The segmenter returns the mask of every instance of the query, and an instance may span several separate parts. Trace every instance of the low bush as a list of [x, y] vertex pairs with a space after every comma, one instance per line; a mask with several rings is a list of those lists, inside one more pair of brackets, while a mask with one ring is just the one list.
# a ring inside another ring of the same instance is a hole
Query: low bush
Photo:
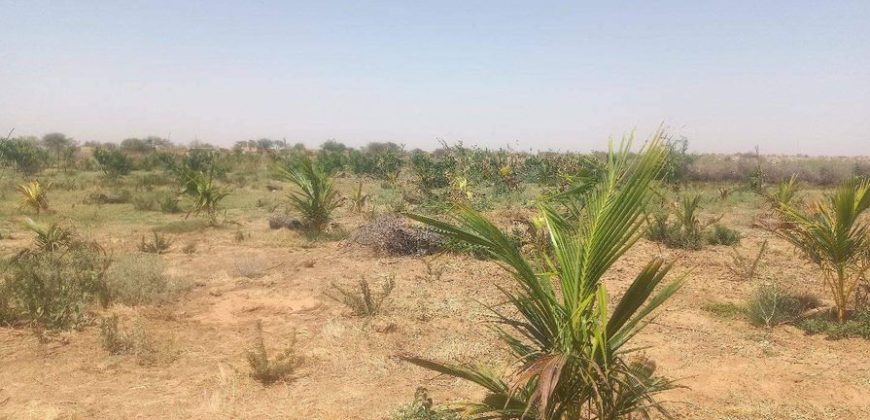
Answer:
[[870, 339], [870, 310], [865, 309], [863, 311], [852, 313], [848, 320], [842, 323], [838, 322], [836, 314], [831, 312], [822, 312], [806, 318], [795, 324], [809, 334], [826, 334], [829, 339], [858, 338]]
[[105, 306], [109, 303], [110, 296], [105, 277], [110, 261], [103, 249], [94, 243], [75, 241], [59, 249], [47, 251], [38, 249], [25, 250], [12, 258], [9, 262], [0, 287], [5, 298], [5, 303], [0, 303], [5, 317], [14, 316], [15, 319], [6, 319], [7, 323], [16, 322], [20, 320], [32, 322], [51, 329], [66, 329], [79, 326], [85, 319], [86, 306], [97, 300]]
[[719, 224], [715, 224], [712, 230], [708, 235], [708, 243], [714, 245], [719, 245], [732, 246], [738, 244], [743, 236], [738, 231]]
[[107, 272], [107, 284], [113, 300], [130, 306], [165, 303], [177, 294], [189, 289], [190, 285], [184, 282], [171, 278], [165, 274], [165, 264], [159, 256], [151, 254], [129, 254], [118, 257]]
[[20, 208], [30, 208], [38, 215], [42, 212], [48, 210], [48, 201], [47, 192], [51, 185], [52, 184], [44, 185], [37, 180], [31, 182], [19, 185], [16, 188], [22, 197], [20, 204]]

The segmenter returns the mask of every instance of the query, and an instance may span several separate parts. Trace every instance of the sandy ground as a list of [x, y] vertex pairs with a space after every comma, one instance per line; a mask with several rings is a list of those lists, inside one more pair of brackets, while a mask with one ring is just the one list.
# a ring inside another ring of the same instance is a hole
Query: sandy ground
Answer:
[[[435, 260], [446, 269], [440, 281], [427, 277], [425, 264], [417, 257], [380, 258], [368, 250], [336, 241], [308, 246], [290, 231], [269, 231], [262, 219], [242, 223], [251, 238], [237, 244], [230, 229], [183, 234], [184, 241], [197, 241], [199, 250], [191, 256], [180, 252], [180, 244], [163, 257], [169, 265], [169, 275], [194, 281], [195, 287], [170, 305], [137, 308], [115, 307], [109, 310], [127, 320], [141, 319], [151, 340], [161, 346], [161, 359], [141, 366], [133, 355], [111, 355], [102, 349], [98, 325], [50, 336], [42, 343], [31, 330], [0, 328], [0, 418], [211, 418], [381, 419], [412, 399], [416, 388], [424, 385], [439, 404], [479, 398], [479, 388], [407, 364], [397, 357], [407, 353], [455, 363], [482, 361], [504, 366], [504, 354], [488, 328], [481, 303], [498, 304], [502, 299], [493, 286], [511, 282], [494, 263], [450, 255]], [[855, 339], [832, 341], [786, 326], [767, 330], [753, 327], [744, 321], [719, 318], [701, 307], [710, 302], [738, 302], [749, 294], [753, 285], [738, 281], [727, 271], [728, 248], [710, 247], [694, 252], [668, 250], [644, 240], [615, 266], [605, 282], [617, 296], [649, 258], [660, 255], [677, 261], [673, 276], [688, 275], [688, 283], [637, 340], [663, 373], [686, 387], [663, 395], [667, 407], [676, 418], [721, 419], [870, 419], [870, 341]], [[251, 379], [245, 355], [258, 320], [262, 320], [267, 348], [277, 351], [296, 335], [297, 351], [305, 359], [290, 382], [265, 387]], [[816, 272], [797, 258], [790, 247], [764, 231], [742, 226], [744, 249], [756, 249], [765, 238], [772, 241], [763, 275], [795, 288], [824, 295]], [[381, 275], [395, 275], [396, 286], [384, 313], [370, 320], [350, 316], [346, 308], [325, 295], [332, 282], [352, 286], [362, 275], [376, 283]], [[134, 251], [138, 235], [104, 234], [113, 248]], [[238, 274], [240, 266], [262, 268], [264, 276], [250, 280]]]

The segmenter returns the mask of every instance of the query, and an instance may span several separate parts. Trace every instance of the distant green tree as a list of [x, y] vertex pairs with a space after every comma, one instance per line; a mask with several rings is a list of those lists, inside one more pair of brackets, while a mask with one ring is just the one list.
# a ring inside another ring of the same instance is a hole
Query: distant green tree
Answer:
[[59, 165], [67, 150], [74, 146], [73, 140], [62, 133], [50, 133], [42, 136], [42, 145], [54, 155], [55, 159], [55, 164]]
[[99, 147], [94, 150], [94, 158], [97, 162], [100, 170], [110, 177], [115, 177], [127, 175], [133, 170], [133, 162], [125, 153], [117, 149], [104, 147]]
[[37, 138], [23, 138], [7, 139], [0, 141], [0, 162], [6, 165], [14, 167], [17, 171], [25, 175], [30, 176], [41, 172], [49, 162], [49, 155], [48, 151], [40, 146]]

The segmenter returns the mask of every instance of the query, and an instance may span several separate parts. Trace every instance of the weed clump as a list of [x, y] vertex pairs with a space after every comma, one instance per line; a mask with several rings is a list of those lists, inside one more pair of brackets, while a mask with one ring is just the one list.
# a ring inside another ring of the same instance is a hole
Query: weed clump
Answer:
[[388, 255], [428, 255], [440, 250], [443, 244], [443, 240], [441, 236], [427, 229], [409, 226], [404, 219], [395, 214], [386, 214], [378, 217], [358, 229], [353, 236], [353, 242], [373, 249], [377, 252]]
[[117, 314], [112, 316], [102, 319], [100, 325], [100, 334], [103, 348], [110, 353], [114, 355], [128, 354], [134, 355], [140, 365], [150, 364], [155, 361], [158, 352], [153, 346], [149, 339], [142, 323], [138, 321], [128, 330], [123, 329], [119, 322]]
[[330, 294], [326, 294], [331, 298], [348, 306], [356, 316], [370, 317], [379, 313], [384, 302], [392, 291], [395, 285], [394, 276], [387, 275], [379, 293], [372, 293], [368, 281], [364, 279], [360, 279], [357, 290], [346, 289], [334, 283], [331, 285], [338, 293], [338, 295]]
[[259, 320], [256, 325], [256, 333], [251, 347], [247, 353], [247, 357], [248, 363], [251, 369], [250, 376], [264, 385], [270, 385], [276, 382], [286, 380], [290, 377], [300, 361], [295, 352], [295, 334], [285, 349], [270, 359], [265, 346], [263, 335], [262, 324]]
[[392, 416], [392, 420], [458, 420], [461, 418], [457, 412], [446, 409], [441, 409], [435, 406], [432, 399], [428, 395], [426, 388], [418, 387], [415, 393], [414, 401], [402, 407]]
[[153, 239], [150, 241], [146, 241], [145, 237], [143, 236], [138, 247], [140, 251], [145, 253], [160, 254], [166, 253], [171, 248], [173, 241], [165, 236], [155, 231], [153, 232]]

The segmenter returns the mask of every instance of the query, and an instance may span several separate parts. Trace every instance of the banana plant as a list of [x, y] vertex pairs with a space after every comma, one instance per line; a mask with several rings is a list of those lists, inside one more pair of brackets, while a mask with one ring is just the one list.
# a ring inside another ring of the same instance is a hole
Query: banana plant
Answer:
[[[487, 218], [467, 207], [458, 207], [447, 222], [419, 215], [407, 215], [450, 238], [475, 245], [500, 263], [517, 287], [499, 287], [512, 309], [490, 308], [495, 316], [497, 333], [511, 355], [514, 373], [506, 378], [487, 367], [458, 366], [408, 355], [406, 360], [425, 368], [473, 382], [487, 390], [484, 400], [468, 404], [469, 413], [479, 418], [542, 419], [616, 419], [663, 409], [654, 396], [676, 386], [672, 381], [656, 375], [654, 363], [633, 354], [632, 340], [653, 317], [653, 312], [681, 287], [682, 279], [659, 287], [672, 266], [657, 257], [648, 262], [615, 305], [610, 305], [611, 295], [601, 280], [615, 263], [643, 236], [646, 206], [652, 195], [652, 185], [659, 175], [667, 156], [659, 133], [637, 154], [630, 154], [630, 140], [616, 150], [611, 149], [602, 175], [589, 188], [579, 188], [570, 196], [561, 195], [558, 205], [542, 204], [540, 209], [550, 242], [550, 256], [531, 258], [523, 254], [514, 241]], [[573, 205], [564, 206], [565, 199], [573, 201]]]

